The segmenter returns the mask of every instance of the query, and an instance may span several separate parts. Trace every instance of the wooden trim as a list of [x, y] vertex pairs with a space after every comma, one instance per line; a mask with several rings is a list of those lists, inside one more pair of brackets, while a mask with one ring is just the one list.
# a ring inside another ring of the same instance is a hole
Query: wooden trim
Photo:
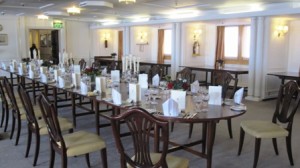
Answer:
[[164, 55], [163, 59], [166, 60], [171, 60], [171, 55]]

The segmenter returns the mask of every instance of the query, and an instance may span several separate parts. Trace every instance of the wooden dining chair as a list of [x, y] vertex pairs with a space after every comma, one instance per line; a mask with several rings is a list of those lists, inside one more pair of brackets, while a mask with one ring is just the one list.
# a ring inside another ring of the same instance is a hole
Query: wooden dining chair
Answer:
[[48, 133], [49, 137], [50, 149], [50, 168], [54, 168], [55, 152], [60, 153], [62, 162], [61, 168], [67, 168], [67, 157], [85, 155], [86, 161], [89, 168], [90, 166], [89, 153], [97, 151], [101, 151], [102, 163], [104, 168], [107, 168], [107, 162], [106, 145], [104, 140], [99, 136], [95, 134], [84, 131], [78, 131], [73, 133], [62, 135], [61, 125], [60, 124], [57, 115], [57, 110], [54, 105], [54, 104], [49, 101], [47, 97], [43, 93], [39, 97], [38, 101], [41, 108], [43, 118], [47, 126]]
[[101, 65], [99, 61], [96, 61], [92, 63], [92, 68], [97, 70], [101, 69]]
[[7, 96], [5, 92], [4, 91], [5, 89], [3, 83], [4, 77], [1, 77], [0, 80], [0, 95], [2, 111], [2, 115], [0, 127], [1, 126], [2, 128], [4, 123], [4, 132], [6, 132], [7, 131], [9, 115], [9, 110], [10, 112], [9, 107], [10, 107], [7, 100]]
[[160, 80], [163, 76], [164, 71], [163, 73], [163, 67], [162, 67], [159, 65], [155, 65], [151, 67], [148, 74], [148, 80], [151, 84], [152, 82], [152, 78], [156, 75], [158, 74], [160, 78]]
[[[25, 89], [22, 85], [18, 85], [18, 92], [20, 96], [21, 100], [22, 103], [26, 113], [27, 124], [28, 136], [27, 141], [27, 145], [25, 157], [27, 158], [30, 150], [31, 145], [32, 133], [34, 133], [36, 138], [36, 145], [34, 159], [33, 166], [36, 166], [37, 161], [39, 153], [40, 145], [40, 135], [44, 135], [48, 134], [47, 128], [46, 124], [42, 118], [38, 118], [36, 117], [34, 109], [29, 96]], [[66, 131], [73, 132], [73, 124], [70, 122], [65, 118], [58, 117], [59, 124], [62, 131]]]
[[279, 92], [276, 105], [275, 111], [272, 118], [272, 121], [251, 120], [247, 121], [242, 121], [240, 125], [240, 137], [238, 153], [240, 156], [244, 140], [245, 132], [250, 135], [255, 137], [255, 145], [254, 160], [253, 167], [255, 168], [257, 165], [259, 155], [261, 140], [262, 139], [272, 138], [274, 150], [277, 156], [278, 154], [277, 142], [276, 138], [285, 137], [286, 139], [286, 146], [289, 159], [291, 165], [294, 165], [292, 153], [292, 149], [291, 145], [293, 121], [294, 116], [300, 103], [300, 89], [298, 84], [294, 81], [289, 81], [289, 82], [281, 86]]
[[[127, 111], [117, 116], [111, 117], [112, 127], [117, 148], [120, 154], [120, 160], [122, 168], [129, 167], [151, 167], [156, 168], [160, 167], [164, 168], [168, 167], [173, 168], [185, 168], [189, 167], [189, 161], [184, 158], [173, 156], [167, 154], [169, 138], [169, 132], [168, 121], [157, 118], [147, 112], [143, 109], [139, 108], [135, 108]], [[121, 136], [119, 128], [119, 122], [124, 121], [127, 127], [131, 134], [131, 137], [134, 148], [134, 150], [127, 149], [128, 141], [125, 141]], [[154, 151], [152, 152], [150, 148], [151, 136], [154, 132], [155, 137], [161, 140], [162, 148], [160, 153]]]
[[109, 73], [110, 74], [112, 70], [117, 70], [117, 66], [115, 61], [113, 61], [107, 65], [107, 73]]
[[188, 83], [191, 83], [195, 81], [195, 75], [190, 68], [185, 67], [185, 68], [180, 71], [176, 73], [176, 79], [180, 78], [183, 79], [187, 80]]
[[83, 59], [82, 58], [79, 62], [81, 72], [82, 71], [86, 68], [86, 61]]

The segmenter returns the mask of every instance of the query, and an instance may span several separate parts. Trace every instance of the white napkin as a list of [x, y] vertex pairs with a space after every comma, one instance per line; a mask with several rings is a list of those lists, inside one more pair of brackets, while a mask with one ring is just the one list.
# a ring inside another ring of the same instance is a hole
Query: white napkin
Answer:
[[111, 78], [112, 82], [120, 82], [120, 71], [118, 70], [112, 70], [111, 73]]
[[30, 70], [34, 71], [35, 69], [35, 65], [33, 64], [29, 64], [29, 70]]
[[199, 82], [197, 79], [196, 81], [194, 81], [191, 85], [191, 92], [194, 93], [198, 93], [199, 89], [200, 89]]
[[210, 97], [209, 100], [208, 104], [215, 105], [221, 105], [222, 103], [222, 86], [209, 86], [209, 93], [208, 93]]
[[73, 65], [74, 74], [75, 73], [81, 73], [80, 66], [81, 65]]
[[244, 90], [244, 88], [241, 88], [235, 92], [234, 97], [234, 103], [237, 104], [241, 104], [243, 96]]
[[72, 73], [72, 83], [75, 87], [79, 87], [80, 86], [81, 78], [81, 74], [79, 73]]
[[10, 72], [14, 72], [14, 70], [15, 70], [13, 65], [10, 65]]
[[65, 86], [65, 81], [63, 77], [59, 76], [58, 79], [59, 86], [60, 88], [64, 88]]
[[88, 87], [84, 82], [81, 82], [80, 84], [81, 94], [85, 94], [84, 95], [88, 94], [88, 90], [89, 92]]
[[171, 116], [175, 117], [179, 115], [180, 113], [180, 111], [179, 106], [177, 102], [171, 98], [167, 100], [162, 104], [164, 116]]
[[101, 94], [101, 92], [105, 92], [106, 90], [106, 77], [96, 77], [95, 82], [97, 92], [98, 90]]
[[42, 73], [41, 74], [41, 81], [45, 83], [48, 83], [48, 79], [46, 74]]
[[185, 109], [186, 103], [186, 91], [176, 90], [171, 90], [171, 93], [170, 98], [171, 98], [177, 102], [178, 104], [179, 109], [181, 110]]
[[107, 74], [107, 68], [104, 68], [101, 73], [102, 76], [106, 76]]
[[6, 66], [4, 62], [1, 63], [2, 69], [4, 69], [5, 71], [6, 67]]
[[18, 72], [21, 76], [23, 73], [23, 68], [22, 67], [18, 67]]
[[148, 88], [148, 75], [146, 74], [139, 74], [139, 78], [138, 81], [139, 79], [138, 83], [139, 83], [141, 88]]
[[44, 66], [40, 67], [40, 73], [44, 73], [45, 74], [47, 72], [48, 68], [46, 67], [42, 67]]
[[35, 74], [33, 70], [29, 70], [29, 78], [34, 79], [35, 78]]
[[159, 85], [159, 83], [160, 79], [158, 74], [156, 74], [152, 79], [152, 85], [156, 87], [160, 86]]
[[133, 101], [133, 102], [137, 102], [141, 100], [140, 93], [140, 86], [139, 84], [131, 83], [129, 85], [129, 99]]
[[54, 77], [56, 81], [58, 81], [58, 77], [61, 76], [62, 73], [61, 70], [54, 70]]
[[116, 89], [112, 88], [112, 95], [113, 103], [117, 105], [121, 105], [122, 104], [121, 95]]
[[12, 60], [12, 64], [14, 69], [18, 68], [17, 67], [17, 61], [16, 60]]

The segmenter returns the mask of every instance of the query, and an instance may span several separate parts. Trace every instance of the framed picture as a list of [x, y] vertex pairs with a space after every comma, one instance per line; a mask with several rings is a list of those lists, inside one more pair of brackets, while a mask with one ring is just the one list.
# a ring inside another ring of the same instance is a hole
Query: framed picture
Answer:
[[200, 43], [197, 41], [196, 40], [193, 44], [193, 54], [191, 55], [196, 56], [200, 56]]
[[8, 35], [6, 34], [0, 34], [0, 45], [8, 45]]

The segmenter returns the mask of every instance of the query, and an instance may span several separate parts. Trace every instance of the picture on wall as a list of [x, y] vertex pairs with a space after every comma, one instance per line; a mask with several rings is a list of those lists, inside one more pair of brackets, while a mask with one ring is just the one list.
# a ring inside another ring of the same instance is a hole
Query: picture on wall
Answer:
[[198, 41], [194, 41], [193, 46], [193, 56], [200, 56], [200, 43]]
[[8, 35], [6, 34], [0, 34], [0, 45], [8, 45]]

